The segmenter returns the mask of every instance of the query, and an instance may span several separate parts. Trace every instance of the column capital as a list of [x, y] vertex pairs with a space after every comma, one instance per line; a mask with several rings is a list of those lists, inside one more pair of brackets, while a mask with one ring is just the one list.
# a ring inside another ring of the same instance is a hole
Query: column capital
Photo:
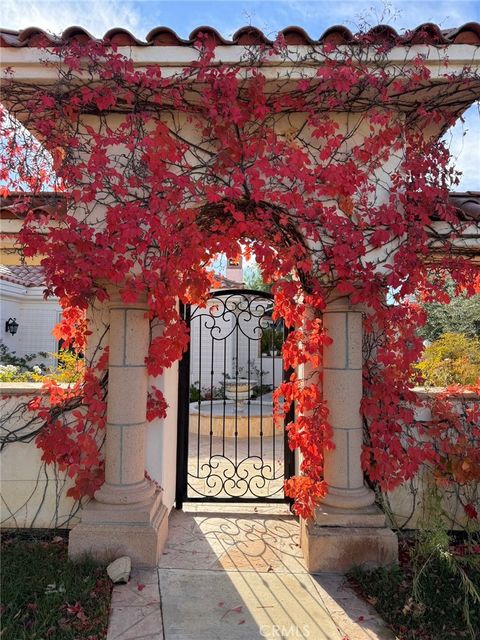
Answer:
[[345, 313], [364, 313], [366, 309], [366, 305], [362, 303], [352, 304], [350, 300], [350, 296], [340, 296], [327, 302], [325, 309], [324, 308], [323, 314], [344, 312]]
[[124, 301], [121, 296], [120, 291], [122, 284], [115, 284], [109, 281], [105, 280], [97, 282], [106, 290], [109, 297], [105, 304], [109, 309], [118, 308], [122, 308], [127, 309], [132, 308], [149, 310], [149, 307], [147, 301], [147, 295], [144, 293], [139, 295], [138, 300], [130, 302]]

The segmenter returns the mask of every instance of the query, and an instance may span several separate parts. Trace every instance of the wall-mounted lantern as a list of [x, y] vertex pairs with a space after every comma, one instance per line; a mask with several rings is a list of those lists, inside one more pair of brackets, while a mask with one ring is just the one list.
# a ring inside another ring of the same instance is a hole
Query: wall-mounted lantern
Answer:
[[6, 332], [8, 332], [12, 335], [16, 335], [19, 325], [16, 321], [16, 318], [9, 318], [6, 322], [5, 328]]

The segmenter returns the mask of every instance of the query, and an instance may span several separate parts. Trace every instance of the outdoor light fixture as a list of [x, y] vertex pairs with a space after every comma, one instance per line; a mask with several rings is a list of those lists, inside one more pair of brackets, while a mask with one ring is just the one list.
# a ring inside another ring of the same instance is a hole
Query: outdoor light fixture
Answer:
[[6, 332], [8, 332], [12, 335], [16, 335], [19, 325], [16, 321], [16, 318], [9, 318], [6, 322], [5, 328]]

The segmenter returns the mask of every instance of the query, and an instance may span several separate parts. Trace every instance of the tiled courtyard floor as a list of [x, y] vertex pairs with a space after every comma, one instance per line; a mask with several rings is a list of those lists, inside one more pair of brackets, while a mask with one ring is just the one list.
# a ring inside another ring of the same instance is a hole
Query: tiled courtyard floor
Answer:
[[157, 569], [136, 569], [127, 585], [115, 586], [107, 640], [240, 640], [308, 638], [314, 640], [391, 640], [395, 638], [374, 611], [348, 588], [341, 576], [329, 574], [313, 576], [307, 573], [298, 544], [298, 522], [281, 507], [241, 507], [235, 507], [235, 514], [217, 509], [209, 511], [204, 506], [184, 512], [174, 510], [170, 519], [169, 540]]

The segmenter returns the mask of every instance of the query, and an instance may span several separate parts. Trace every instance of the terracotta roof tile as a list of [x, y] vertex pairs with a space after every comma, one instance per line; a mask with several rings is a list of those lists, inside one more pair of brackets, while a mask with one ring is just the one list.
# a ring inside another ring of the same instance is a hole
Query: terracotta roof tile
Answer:
[[228, 40], [222, 37], [220, 33], [215, 29], [211, 27], [207, 26], [200, 26], [193, 30], [190, 34], [187, 40], [181, 40], [179, 37], [179, 41], [182, 44], [191, 45], [197, 41], [202, 35], [207, 37], [214, 42], [216, 46], [223, 45], [227, 45], [231, 43]]
[[179, 38], [175, 32], [171, 29], [167, 27], [156, 27], [149, 32], [146, 37], [146, 43], [150, 45], [157, 46], [179, 46], [183, 44], [188, 44], [188, 40], [183, 40]]
[[327, 29], [322, 35], [319, 40], [320, 44], [329, 43], [336, 45], [340, 45], [353, 41], [354, 37], [352, 33], [347, 27], [340, 25], [336, 25]]
[[313, 44], [313, 41], [305, 30], [299, 27], [295, 26], [291, 26], [284, 29], [279, 32], [284, 38], [287, 45], [296, 45]]
[[407, 35], [407, 42], [412, 45], [417, 44], [442, 44], [448, 41], [456, 42], [454, 38], [451, 39], [447, 37], [446, 32], [442, 32], [439, 27], [439, 26], [433, 23], [425, 23], [416, 28]]
[[144, 44], [132, 35], [128, 30], [121, 28], [112, 28], [106, 32], [103, 38], [104, 41], [114, 44], [118, 46], [136, 46]]
[[469, 22], [458, 28], [448, 29], [443, 32], [444, 36], [458, 44], [469, 44], [478, 45], [480, 38], [480, 24], [476, 22]]
[[18, 219], [25, 215], [26, 211], [35, 213], [48, 215], [56, 211], [59, 206], [66, 210], [66, 202], [65, 197], [61, 194], [48, 192], [40, 193], [33, 195], [29, 193], [22, 192], [20, 193], [12, 193], [7, 196], [0, 196], [0, 219]]
[[[365, 44], [387, 42], [407, 46], [418, 44], [445, 45], [450, 44], [466, 44], [480, 46], [480, 23], [470, 22], [459, 27], [442, 30], [435, 23], [424, 23], [412, 30], [399, 33], [393, 27], [386, 25], [378, 25], [361, 34], [354, 34], [344, 25], [333, 25], [317, 38], [313, 38], [301, 28], [296, 26], [289, 26], [280, 31], [288, 45], [305, 45], [331, 43], [338, 45], [350, 43]], [[226, 39], [212, 27], [202, 26], [194, 30], [187, 39], [180, 38], [171, 28], [161, 26], [153, 29], [148, 33], [145, 40], [138, 39], [126, 29], [112, 28], [100, 39], [107, 43], [113, 43], [120, 46], [192, 46], [200, 33], [205, 34], [214, 40], [217, 45], [271, 45], [272, 41], [261, 30], [251, 26], [245, 26], [236, 31], [231, 40]], [[44, 44], [54, 45], [71, 41], [83, 42], [96, 39], [86, 30], [77, 26], [71, 26], [59, 35], [52, 35], [38, 28], [32, 27], [18, 31], [0, 28], [0, 47], [35, 47]]]
[[272, 43], [272, 41], [264, 35], [264, 33], [259, 29], [252, 26], [247, 26], [239, 29], [233, 35], [231, 43], [237, 45], [249, 46], [250, 45], [267, 45]]
[[0, 265], [0, 280], [3, 280], [29, 288], [32, 287], [40, 287], [45, 285], [45, 278], [43, 266], [12, 266]]
[[464, 220], [472, 220], [480, 223], [480, 191], [469, 191], [467, 192], [458, 192], [450, 194], [450, 202], [456, 206], [460, 213], [460, 217]]

